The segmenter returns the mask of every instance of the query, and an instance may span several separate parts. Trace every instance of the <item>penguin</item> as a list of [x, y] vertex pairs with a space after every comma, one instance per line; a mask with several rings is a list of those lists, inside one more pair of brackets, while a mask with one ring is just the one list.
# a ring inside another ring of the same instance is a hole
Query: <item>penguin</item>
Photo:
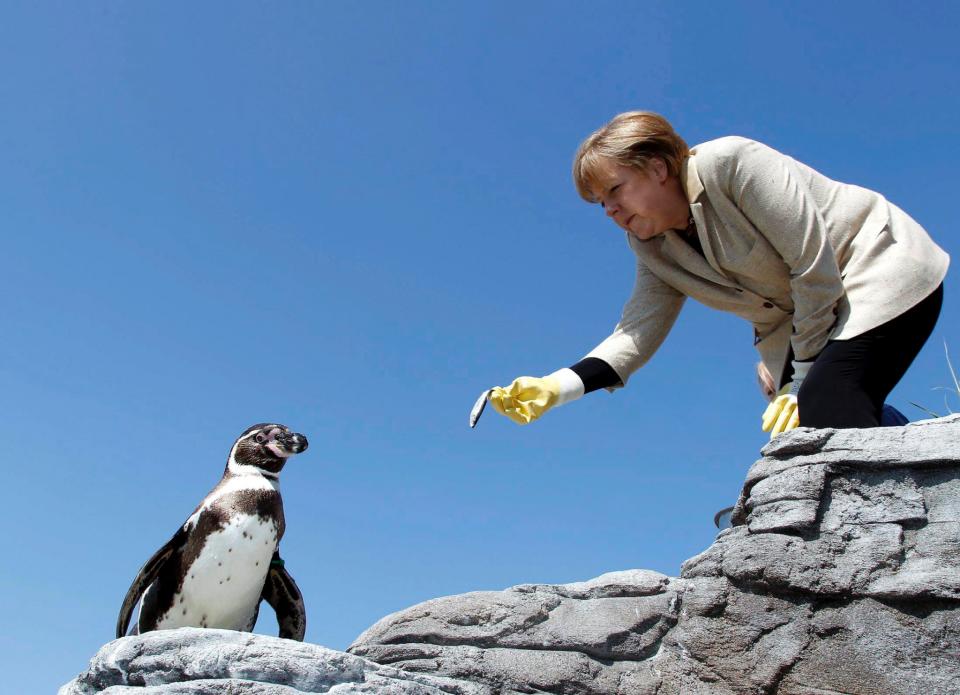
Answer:
[[280, 637], [303, 641], [306, 619], [302, 595], [279, 555], [278, 546], [286, 528], [279, 486], [279, 474], [289, 457], [302, 452], [309, 446], [306, 437], [280, 424], [262, 423], [249, 428], [233, 443], [222, 478], [170, 540], [143, 565], [124, 598], [117, 621], [116, 637], [124, 637], [138, 601], [141, 606], [138, 620], [129, 634], [191, 626], [252, 632], [263, 599], [276, 611]]

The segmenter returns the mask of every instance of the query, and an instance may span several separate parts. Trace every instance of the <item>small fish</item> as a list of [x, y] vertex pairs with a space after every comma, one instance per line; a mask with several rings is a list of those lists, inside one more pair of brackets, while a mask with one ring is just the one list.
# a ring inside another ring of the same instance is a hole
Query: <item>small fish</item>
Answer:
[[477, 400], [470, 413], [469, 422], [470, 428], [474, 428], [483, 412], [489, 397], [493, 390], [494, 389], [488, 389], [483, 392]]

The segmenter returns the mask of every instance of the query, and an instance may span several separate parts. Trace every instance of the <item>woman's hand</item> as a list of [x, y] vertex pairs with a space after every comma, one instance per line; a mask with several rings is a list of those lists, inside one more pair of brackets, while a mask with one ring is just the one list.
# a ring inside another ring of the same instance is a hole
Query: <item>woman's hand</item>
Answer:
[[784, 386], [769, 404], [762, 417], [762, 431], [771, 433], [771, 439], [781, 433], [799, 427], [798, 395], [801, 385], [813, 362], [801, 362], [793, 361], [793, 380]]
[[[486, 392], [486, 398], [499, 413], [522, 425], [528, 424], [537, 419], [550, 408], [569, 402], [583, 395], [585, 386], [579, 376], [570, 369], [562, 369], [541, 378], [522, 376], [516, 379], [507, 387], [495, 387]], [[471, 418], [471, 426], [475, 425], [482, 409], [475, 408]]]
[[494, 387], [488, 395], [488, 400], [499, 413], [522, 425], [532, 422], [556, 404], [561, 387], [558, 381], [549, 377], [538, 378], [523, 376], [516, 379], [507, 387]]
[[798, 385], [795, 387], [796, 382], [791, 382], [784, 386], [767, 407], [762, 417], [762, 430], [770, 433], [771, 439], [777, 435], [788, 430], [796, 428], [799, 424], [799, 416], [797, 399]]

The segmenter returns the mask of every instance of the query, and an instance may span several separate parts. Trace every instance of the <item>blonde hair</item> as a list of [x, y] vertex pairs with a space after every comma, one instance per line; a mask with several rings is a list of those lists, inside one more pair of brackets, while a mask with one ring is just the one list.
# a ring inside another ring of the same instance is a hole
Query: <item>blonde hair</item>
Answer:
[[573, 163], [573, 178], [578, 192], [583, 199], [589, 202], [597, 202], [594, 193], [603, 178], [601, 171], [604, 159], [645, 171], [651, 159], [658, 158], [665, 162], [669, 175], [679, 176], [683, 161], [689, 154], [689, 147], [664, 117], [650, 111], [633, 111], [619, 114], [608, 123], [587, 137], [578, 148]]

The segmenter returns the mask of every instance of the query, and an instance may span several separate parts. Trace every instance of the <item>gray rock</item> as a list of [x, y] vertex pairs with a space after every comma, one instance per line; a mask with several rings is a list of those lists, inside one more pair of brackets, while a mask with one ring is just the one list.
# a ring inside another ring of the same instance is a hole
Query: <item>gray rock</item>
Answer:
[[797, 695], [855, 693], [867, 695], [960, 692], [960, 546], [960, 415], [898, 427], [867, 430], [795, 430], [773, 440], [750, 470], [732, 517], [734, 527], [720, 532], [711, 547], [684, 563], [679, 578], [642, 570], [612, 572], [588, 581], [562, 585], [530, 584], [431, 600], [384, 618], [359, 636], [346, 653], [274, 638], [218, 631], [182, 630], [114, 641], [105, 646], [82, 675], [61, 690], [62, 695], [105, 693], [229, 693], [267, 695], [302, 693], [451, 693], [455, 695], [510, 695], [526, 693], [593, 695]]
[[960, 689], [957, 649], [960, 639], [957, 606], [952, 602], [915, 602], [891, 605], [869, 599], [817, 606], [810, 624], [811, 640], [801, 657], [781, 681], [778, 693], [797, 695], [819, 692], [856, 693], [866, 695], [957, 693]]
[[184, 628], [175, 630], [158, 631], [112, 641], [101, 648], [86, 671], [60, 689], [59, 695], [125, 694], [150, 695], [229, 693], [259, 695], [293, 695], [303, 693], [328, 693], [338, 695], [377, 693], [388, 695], [473, 695], [484, 691], [465, 684], [457, 684], [376, 664], [356, 656], [310, 644], [260, 635], [223, 630]]
[[712, 546], [684, 564], [679, 579], [638, 572], [613, 573], [576, 585], [539, 585], [436, 599], [386, 617], [361, 635], [348, 651], [384, 664], [486, 685], [490, 693], [535, 692], [606, 695], [723, 693], [883, 693], [960, 692], [960, 541], [960, 415], [896, 428], [864, 430], [796, 430], [773, 440], [750, 470], [733, 516], [734, 527], [721, 532]]
[[[656, 655], [663, 637], [677, 621], [678, 595], [675, 581], [658, 573], [636, 570], [610, 573], [586, 582], [562, 585], [523, 585], [500, 592], [474, 593], [432, 600], [384, 618], [359, 637], [349, 651], [383, 663], [401, 662], [403, 668], [484, 682], [495, 692], [506, 691], [528, 692], [530, 687], [551, 692], [562, 686], [573, 692], [589, 683], [591, 688], [614, 693], [625, 673], [631, 673], [637, 689], [645, 682], [636, 664]], [[650, 668], [645, 681], [653, 686], [657, 680]]]

